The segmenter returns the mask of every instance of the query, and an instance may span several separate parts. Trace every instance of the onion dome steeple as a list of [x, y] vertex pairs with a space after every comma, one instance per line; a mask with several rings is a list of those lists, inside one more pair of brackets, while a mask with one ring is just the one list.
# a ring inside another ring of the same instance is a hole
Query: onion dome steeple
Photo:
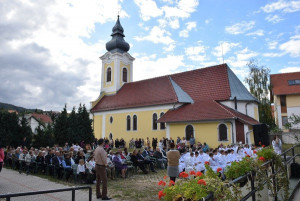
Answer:
[[120, 23], [119, 16], [118, 14], [118, 18], [116, 23], [112, 30], [113, 33], [111, 34], [112, 38], [109, 42], [106, 43], [106, 47], [107, 51], [114, 53], [115, 52], [123, 53], [128, 51], [130, 48], [129, 44], [124, 40], [125, 35], [123, 34], [124, 30]]

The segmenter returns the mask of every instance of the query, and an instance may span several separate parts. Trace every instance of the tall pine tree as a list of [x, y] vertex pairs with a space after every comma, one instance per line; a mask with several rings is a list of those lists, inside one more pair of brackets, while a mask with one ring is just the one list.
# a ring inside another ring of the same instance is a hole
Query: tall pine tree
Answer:
[[54, 132], [55, 142], [60, 145], [64, 145], [70, 139], [68, 135], [69, 134], [68, 129], [68, 120], [67, 107], [66, 104], [63, 110], [60, 115], [59, 114], [55, 120], [54, 128]]

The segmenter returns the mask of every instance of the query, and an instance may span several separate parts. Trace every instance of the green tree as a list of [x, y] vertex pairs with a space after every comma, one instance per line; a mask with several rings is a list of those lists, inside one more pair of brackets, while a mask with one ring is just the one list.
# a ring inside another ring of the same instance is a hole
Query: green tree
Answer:
[[246, 64], [249, 68], [249, 73], [247, 77], [245, 78], [245, 82], [248, 84], [250, 92], [260, 103], [258, 108], [259, 110], [259, 119], [261, 123], [264, 123], [268, 125], [272, 128], [275, 127], [275, 123], [274, 119], [272, 115], [271, 107], [271, 103], [269, 99], [269, 91], [270, 87], [269, 80], [270, 69], [266, 66], [260, 65], [258, 64], [257, 60], [252, 59]]
[[19, 145], [20, 145], [21, 140], [21, 136], [19, 134], [20, 129], [19, 120], [18, 116], [14, 113], [10, 113], [6, 111], [2, 110], [1, 112], [0, 110], [0, 139], [3, 146], [5, 146], [10, 145], [15, 147]]
[[80, 132], [78, 124], [78, 118], [75, 109], [75, 107], [73, 107], [72, 111], [68, 118], [68, 142], [70, 143], [74, 143], [79, 142], [81, 138], [80, 137]]
[[36, 147], [41, 147], [52, 146], [54, 145], [54, 141], [53, 130], [52, 126], [49, 124], [44, 128], [40, 123], [39, 126], [36, 128], [37, 134], [36, 133], [33, 137], [33, 146]]
[[69, 139], [68, 134], [68, 121], [67, 110], [67, 106], [65, 105], [62, 112], [57, 117], [55, 120], [54, 127], [54, 134], [55, 142], [59, 144], [60, 145], [64, 145], [65, 142], [68, 142]]
[[[27, 146], [30, 146], [32, 141], [32, 131], [30, 127], [27, 123], [27, 119], [26, 121], [25, 117], [22, 117], [21, 122], [20, 121], [21, 126], [19, 130], [19, 136], [21, 137], [20, 141], [22, 141], [22, 139], [26, 138]], [[18, 139], [19, 141], [19, 138]]]
[[77, 117], [78, 115], [78, 122], [80, 134], [80, 141], [85, 141], [85, 143], [90, 143], [94, 141], [94, 138], [92, 126], [92, 121], [89, 117], [89, 114], [84, 104], [83, 107], [80, 103], [78, 110]]

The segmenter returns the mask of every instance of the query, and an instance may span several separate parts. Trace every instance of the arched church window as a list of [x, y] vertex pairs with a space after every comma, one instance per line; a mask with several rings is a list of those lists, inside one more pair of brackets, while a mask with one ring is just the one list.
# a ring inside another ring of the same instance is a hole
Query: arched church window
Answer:
[[127, 131], [130, 131], [131, 127], [130, 124], [131, 126], [131, 118], [128, 114], [127, 119]]
[[220, 124], [218, 128], [219, 141], [226, 141], [228, 140], [227, 135], [227, 126], [224, 124]]
[[122, 80], [123, 82], [127, 82], [127, 69], [125, 68], [123, 68], [123, 75]]
[[107, 70], [106, 75], [106, 82], [111, 82], [111, 70], [110, 66]]
[[135, 130], [136, 132], [137, 128], [137, 115], [134, 115], [133, 118], [133, 130]]
[[153, 130], [157, 130], [157, 114], [155, 113], [153, 114], [152, 123], [152, 128]]
[[[166, 129], [164, 128], [166, 127], [164, 122], [161, 122], [160, 125], [160, 129], [162, 130]], [[164, 114], [162, 111], [160, 114], [160, 119]]]
[[189, 141], [192, 135], [194, 136], [194, 129], [192, 125], [187, 125], [185, 131], [185, 136], [187, 141]]

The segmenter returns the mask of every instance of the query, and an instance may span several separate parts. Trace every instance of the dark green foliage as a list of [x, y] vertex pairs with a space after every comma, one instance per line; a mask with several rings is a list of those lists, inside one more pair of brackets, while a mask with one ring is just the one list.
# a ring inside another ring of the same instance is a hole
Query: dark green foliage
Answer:
[[260, 102], [258, 110], [259, 110], [259, 118], [260, 122], [269, 125], [271, 129], [275, 127], [275, 123], [271, 110], [271, 103], [268, 97], [269, 97], [269, 88], [270, 90], [269, 77], [270, 70], [268, 67], [264, 66], [259, 66], [258, 61], [251, 59], [247, 65], [249, 68], [249, 73], [248, 77], [245, 78], [245, 82], [248, 84], [250, 92], [253, 96], [257, 98], [258, 101]]
[[41, 127], [43, 126], [39, 125], [36, 130], [37, 132], [38, 133], [33, 136], [33, 146], [38, 148], [41, 147], [45, 147], [50, 146], [50, 147], [54, 145], [54, 140], [53, 129], [51, 125], [49, 124], [45, 127], [47, 128], [43, 128]]
[[32, 136], [31, 130], [29, 126], [26, 123], [25, 117], [24, 119], [23, 117], [20, 123], [19, 122], [19, 117], [14, 113], [9, 113], [6, 111], [0, 111], [0, 139], [2, 143], [3, 146], [7, 146], [10, 145], [15, 147], [21, 145], [22, 145], [22, 140], [25, 136], [26, 138], [26, 142], [28, 147], [29, 146], [31, 142]]
[[67, 142], [71, 144], [72, 143], [78, 143], [82, 141], [86, 143], [90, 143], [94, 141], [94, 138], [92, 126], [92, 120], [90, 120], [89, 115], [89, 114], [86, 109], [85, 105], [80, 104], [78, 108], [77, 113], [75, 111], [75, 107], [73, 108], [71, 113], [69, 116], [67, 115], [66, 106], [65, 107], [61, 114], [56, 118], [54, 127], [55, 139], [56, 143], [60, 144], [58, 145], [63, 145]]
[[66, 105], [65, 106], [63, 110], [60, 115], [58, 115], [54, 123], [54, 132], [55, 142], [59, 144], [60, 145], [62, 145], [69, 140], [68, 133], [69, 135], [68, 128], [68, 119]]

